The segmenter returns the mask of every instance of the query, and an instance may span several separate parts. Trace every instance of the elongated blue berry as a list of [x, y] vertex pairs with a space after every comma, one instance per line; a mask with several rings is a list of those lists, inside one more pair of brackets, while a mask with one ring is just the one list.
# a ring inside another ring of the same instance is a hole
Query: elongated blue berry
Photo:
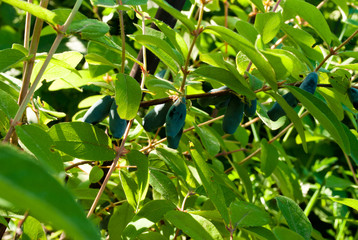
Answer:
[[247, 117], [253, 117], [255, 114], [256, 113], [257, 99], [256, 99], [249, 101], [248, 102], [246, 98], [244, 105], [244, 112]]
[[223, 124], [222, 127], [225, 133], [232, 134], [234, 133], [241, 122], [243, 117], [244, 107], [244, 102], [238, 97], [234, 95], [233, 95], [230, 100], [227, 107], [223, 120]]
[[172, 105], [172, 101], [157, 105], [152, 109], [152, 110], [147, 113], [143, 119], [142, 125], [143, 123], [143, 128], [147, 131], [153, 131], [162, 126], [163, 126], [166, 120], [166, 116], [169, 109]]
[[[218, 108], [222, 108], [227, 106], [230, 98], [231, 96], [231, 95], [228, 91], [228, 93], [224, 95], [207, 97], [198, 99], [198, 104], [203, 107], [206, 107], [210, 105], [215, 105], [217, 109]], [[222, 86], [222, 87], [215, 89], [210, 90], [209, 93], [215, 92], [223, 90], [227, 90], [230, 89], [226, 86]]]
[[98, 123], [104, 120], [109, 114], [110, 109], [112, 104], [114, 100], [112, 97], [107, 95], [108, 96], [106, 96], [99, 100], [90, 107], [87, 111], [82, 120], [85, 122], [89, 123], [94, 124]]
[[166, 116], [166, 136], [173, 137], [175, 137], [179, 132], [184, 125], [185, 124], [186, 112], [185, 98], [180, 98], [182, 99], [177, 99], [174, 104], [170, 107]]
[[358, 90], [356, 88], [350, 87], [352, 88], [349, 88], [347, 93], [348, 93], [349, 98], [353, 105], [356, 110], [358, 110]]
[[173, 137], [171, 136], [167, 136], [168, 147], [173, 149], [177, 149], [179, 145], [180, 141], [183, 131], [183, 126], [179, 131], [177, 135]]
[[[267, 112], [267, 113], [271, 120], [276, 121], [281, 117], [286, 115], [285, 111], [282, 108], [277, 102], [275, 102], [271, 109]], [[289, 105], [293, 108], [294, 108], [297, 106], [298, 102], [297, 100], [292, 93], [291, 94], [290, 92], [284, 95], [283, 96], [283, 97]]]
[[300, 88], [312, 94], [314, 94], [315, 91], [317, 86], [318, 78], [318, 74], [315, 72], [310, 72], [303, 81], [300, 86]]
[[115, 101], [113, 101], [113, 102], [110, 109], [109, 118], [109, 126], [113, 137], [118, 139], [122, 138], [123, 135], [126, 129], [127, 123], [127, 121], [123, 119], [120, 118], [117, 111], [117, 105]]

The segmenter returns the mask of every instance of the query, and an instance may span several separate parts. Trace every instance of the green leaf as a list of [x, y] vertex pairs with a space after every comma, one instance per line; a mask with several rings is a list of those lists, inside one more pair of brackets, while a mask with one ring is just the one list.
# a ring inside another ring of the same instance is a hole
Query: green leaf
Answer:
[[147, 88], [151, 91], [157, 92], [161, 92], [165, 91], [170, 90], [177, 92], [179, 91], [174, 87], [173, 83], [169, 81], [164, 79], [160, 79], [153, 77], [149, 75], [147, 78], [145, 83]]
[[260, 34], [261, 34], [264, 44], [269, 43], [277, 34], [279, 32], [282, 21], [281, 14], [279, 13], [267, 12], [269, 13], [259, 13], [256, 15], [255, 22], [255, 27]]
[[255, 28], [254, 25], [242, 20], [238, 20], [236, 23], [236, 29], [240, 35], [241, 35], [247, 39], [253, 44], [255, 44], [257, 37], [259, 33], [258, 32]]
[[328, 25], [324, 17], [320, 11], [313, 5], [304, 1], [296, 0], [286, 0], [286, 1], [283, 5], [284, 12], [289, 11], [293, 12], [301, 17], [308, 22], [322, 39], [329, 45], [331, 44], [331, 40], [332, 40], [331, 34], [332, 34]]
[[132, 219], [135, 215], [135, 210], [128, 202], [124, 202], [124, 203], [117, 207], [115, 207], [114, 212], [111, 216], [108, 225], [108, 232], [111, 240], [112, 239], [121, 239], [122, 234], [127, 225]]
[[131, 150], [127, 155], [127, 159], [130, 165], [135, 166], [136, 166], [136, 170], [135, 173], [137, 180], [138, 191], [137, 195], [138, 197], [137, 202], [139, 203], [144, 200], [148, 190], [149, 184], [149, 164], [148, 159], [145, 155], [140, 152], [136, 150]]
[[204, 66], [196, 69], [193, 73], [198, 75], [221, 83], [227, 86], [231, 89], [240, 94], [242, 94], [246, 96], [250, 99], [254, 99], [256, 96], [254, 92], [246, 86], [244, 85], [239, 81], [237, 79], [235, 75], [229, 71], [222, 68], [209, 66]]
[[268, 143], [266, 139], [263, 138], [261, 141], [261, 171], [265, 174], [265, 178], [266, 177], [270, 176], [275, 169], [278, 163], [278, 159], [279, 155], [277, 150], [273, 145]]
[[[176, 50], [171, 47], [169, 43], [159, 37], [147, 35], [131, 35], [130, 37], [136, 41], [140, 44], [145, 46], [147, 48], [167, 65], [172, 71], [177, 72], [180, 67], [184, 65], [184, 57]], [[176, 63], [173, 62], [175, 61]]]
[[131, 6], [142, 5], [147, 4], [147, 1], [149, 0], [124, 0], [122, 1], [123, 5], [133, 5]]
[[56, 174], [63, 172], [64, 168], [62, 160], [60, 154], [56, 151], [53, 150], [54, 142], [49, 135], [49, 133], [44, 130], [40, 125], [34, 124], [26, 125], [16, 126], [16, 132], [21, 142], [29, 151], [33, 153], [36, 158], [44, 165], [42, 166], [50, 167]]
[[0, 90], [0, 100], [1, 98], [0, 105], [0, 110], [2, 110], [6, 115], [9, 119], [13, 119], [16, 114], [18, 110], [18, 106], [16, 102], [11, 95], [1, 89]]
[[160, 0], [154, 0], [152, 1], [159, 5], [159, 7], [160, 7], [170, 14], [176, 19], [177, 19], [185, 25], [191, 33], [194, 29], [195, 31], [195, 25], [192, 20], [187, 17], [187, 16], [183, 14], [179, 11], [173, 7], [168, 3], [166, 1]]
[[[346, 125], [342, 123], [343, 124], [341, 124], [344, 129], [345, 132], [349, 139], [350, 147], [350, 151], [351, 151], [349, 155], [351, 156], [357, 166], [358, 166], [358, 148], [355, 146], [358, 146], [358, 140], [357, 138]], [[356, 130], [351, 130], [354, 131]]]
[[349, 140], [344, 130], [336, 116], [322, 101], [313, 95], [303, 90], [296, 87], [291, 87], [289, 86], [287, 87], [290, 91], [319, 122], [331, 135], [342, 149], [343, 150], [348, 153], [350, 152]]
[[1, 0], [4, 2], [21, 9], [51, 24], [54, 25], [60, 24], [58, 16], [53, 12], [38, 5], [30, 3], [20, 0]]
[[289, 227], [294, 231], [302, 236], [304, 239], [309, 240], [311, 236], [311, 233], [313, 229], [311, 224], [309, 220], [303, 212], [301, 208], [292, 200], [289, 198], [283, 196], [279, 196], [275, 198], [277, 202], [277, 204], [287, 222]]
[[164, 199], [169, 200], [176, 204], [178, 203], [178, 194], [175, 186], [173, 182], [164, 174], [157, 170], [151, 169], [150, 174], [150, 184], [156, 192], [157, 191]]
[[127, 171], [123, 170], [120, 170], [120, 178], [122, 187], [126, 196], [126, 199], [129, 204], [133, 207], [136, 208], [138, 207], [138, 201], [137, 203], [138, 196], [137, 198], [138, 190], [138, 186], [132, 175]]
[[196, 150], [192, 150], [191, 153], [197, 170], [203, 185], [208, 195], [208, 196], [223, 218], [226, 224], [227, 224], [231, 221], [229, 221], [229, 216], [228, 209], [226, 205], [225, 198], [222, 190], [220, 186], [217, 182], [211, 180], [215, 177], [213, 173], [203, 158], [201, 154]]
[[189, 169], [184, 160], [178, 153], [177, 151], [169, 148], [163, 148], [157, 147], [156, 150], [157, 155], [174, 173], [176, 175], [181, 179], [184, 184], [189, 186], [189, 188], [195, 188], [195, 180], [189, 170]]
[[330, 176], [329, 176], [324, 180], [326, 180], [326, 184], [324, 185], [328, 188], [335, 189], [345, 189], [349, 187], [354, 186], [354, 184], [348, 180], [332, 175]]
[[347, 198], [328, 198], [335, 202], [345, 205], [354, 209], [358, 211], [358, 201], [357, 199]]
[[117, 74], [117, 78], [115, 81], [115, 92], [116, 90], [115, 100], [118, 106], [117, 110], [119, 115], [123, 119], [130, 120], [134, 118], [137, 114], [142, 96], [141, 89], [139, 83], [133, 78], [127, 75], [123, 74]]
[[100, 66], [104, 65], [110, 67], [110, 69], [115, 68], [119, 68], [119, 66], [115, 64], [106, 58], [99, 54], [93, 53], [88, 53], [85, 57], [87, 63], [93, 65], [100, 65]]
[[[73, 51], [68, 51], [70, 52], [65, 52], [54, 55], [44, 73], [41, 79], [44, 80], [49, 81], [57, 79], [66, 77], [72, 73], [80, 76], [79, 72], [75, 68], [82, 59], [83, 55], [81, 53]], [[45, 60], [46, 56], [40, 56], [36, 58], [40, 60], [35, 64], [35, 65], [31, 79], [31, 81], [34, 81], [43, 64]]]
[[70, 192], [66, 189], [48, 173], [46, 169], [37, 164], [35, 160], [27, 154], [25, 154], [8, 145], [0, 144], [0, 189], [1, 187], [0, 197], [10, 202], [19, 209], [26, 209], [30, 211], [32, 215], [42, 222], [49, 223], [56, 228], [64, 230], [68, 235], [75, 239], [100, 239], [99, 233], [96, 229], [86, 217], [83, 210], [74, 199]]
[[302, 240], [306, 239], [302, 237], [302, 236], [295, 232], [287, 228], [281, 227], [275, 227], [273, 230], [274, 233], [277, 239], [278, 240], [288, 240], [286, 239], [295, 240]]
[[[283, 108], [289, 118], [294, 124], [294, 126], [296, 129], [301, 138], [304, 151], [307, 152], [307, 145], [304, 130], [303, 125], [301, 120], [298, 116], [296, 112], [294, 110], [287, 102], [282, 96], [272, 92], [273, 93], [270, 93], [277, 101], [282, 108]], [[309, 94], [312, 96], [312, 94], [308, 93]]]
[[[281, 27], [284, 32], [288, 35], [290, 39], [299, 45], [299, 46], [305, 54], [306, 56], [319, 62], [323, 60], [323, 56], [319, 46], [315, 46], [313, 49], [313, 45], [317, 42], [316, 41], [310, 34], [303, 30], [298, 28], [295, 28], [289, 25], [285, 24], [284, 23]], [[312, 65], [309, 62], [308, 65]], [[297, 48], [294, 49], [297, 50]]]
[[134, 239], [138, 235], [147, 230], [162, 219], [164, 218], [164, 214], [168, 212], [176, 209], [176, 207], [171, 201], [165, 200], [152, 200], [145, 204], [135, 216], [134, 216], [132, 220], [127, 226], [123, 233], [123, 235], [130, 239]]
[[267, 60], [255, 47], [250, 41], [236, 33], [224, 27], [220, 26], [209, 26], [205, 28], [205, 31], [211, 32], [217, 35], [222, 39], [232, 46], [236, 51], [242, 51], [255, 65], [267, 81], [270, 86], [275, 90], [277, 90], [277, 84], [274, 70]]
[[[336, 114], [338, 120], [341, 121], [343, 120], [344, 116], [344, 111], [341, 103], [339, 99], [340, 99], [340, 97], [336, 92], [331, 89], [327, 88], [321, 88], [320, 87], [319, 92], [325, 99], [328, 105], [332, 111], [333, 112]], [[331, 81], [331, 78], [330, 79]]]
[[248, 0], [251, 2], [262, 12], [265, 12], [265, 8], [262, 1], [260, 0]]
[[100, 129], [90, 124], [82, 122], [73, 122], [69, 123], [61, 123], [53, 125], [49, 130], [49, 134], [55, 144], [55, 148], [71, 156], [82, 159], [102, 161], [108, 160], [112, 160], [115, 156], [115, 151], [111, 148], [112, 144], [110, 138]]
[[41, 240], [46, 240], [47, 238], [41, 223], [36, 219], [31, 216], [28, 216], [23, 224], [23, 232], [21, 236], [20, 240], [30, 240], [34, 239]]
[[89, 176], [89, 180], [91, 183], [95, 183], [101, 180], [101, 179], [104, 175], [104, 174], [103, 170], [99, 167], [98, 166], [94, 166], [91, 170]]
[[[103, 36], [103, 37], [96, 38], [91, 40], [91, 41], [99, 44], [103, 46], [109, 50], [113, 51], [119, 54], [120, 56], [122, 53], [122, 48], [111, 38], [107, 36]], [[127, 58], [136, 63], [140, 66], [143, 66], [143, 63], [137, 60], [136, 57], [135, 57], [127, 51], [125, 51], [126, 57]]]
[[0, 50], [0, 72], [2, 72], [12, 66], [21, 61], [26, 57], [25, 54], [18, 50], [12, 49], [3, 49], [5, 50]]
[[181, 54], [184, 58], [188, 56], [188, 48], [186, 43], [182, 36], [177, 32], [171, 28], [166, 24], [161, 21], [154, 19], [153, 20], [154, 22], [160, 30], [160, 31], [164, 33], [165, 35], [170, 41], [174, 46]]
[[250, 203], [242, 201], [236, 201], [231, 203], [230, 207], [230, 211], [231, 223], [236, 227], [247, 227], [262, 226], [270, 223], [271, 218], [269, 214], [264, 210], [257, 206], [252, 203]]
[[291, 52], [281, 49], [269, 49], [261, 52], [269, 59], [269, 60], [274, 69], [278, 79], [284, 79], [288, 77], [290, 75], [297, 80], [302, 80], [300, 76], [301, 75], [307, 71], [307, 69], [306, 65]]
[[79, 33], [80, 34], [82, 38], [87, 39], [97, 38], [103, 36], [109, 31], [109, 27], [106, 23], [99, 21], [95, 19], [85, 19], [81, 20], [73, 21], [67, 30], [69, 34]]
[[298, 177], [296, 176], [294, 171], [284, 162], [283, 161], [279, 161], [277, 166], [272, 175], [271, 175], [284, 195], [296, 200], [296, 201], [301, 202], [303, 201], [303, 196], [301, 187], [299, 183]]
[[203, 145], [208, 152], [210, 156], [214, 157], [215, 155], [219, 153], [220, 149], [220, 143], [217, 139], [216, 136], [206, 129], [202, 127], [199, 128], [194, 122], [195, 131], [199, 136]]
[[3, 226], [9, 227], [8, 224], [8, 223], [5, 219], [5, 218], [0, 215], [0, 224], [5, 225]]
[[264, 227], [251, 227], [247, 228], [243, 228], [242, 230], [249, 233], [251, 235], [257, 238], [257, 239], [264, 240], [277, 240], [274, 234], [268, 229]]
[[213, 239], [223, 239], [220, 233], [212, 223], [206, 219], [202, 217], [197, 215], [193, 215], [189, 213], [177, 211], [171, 211], [165, 214], [165, 218], [179, 229], [180, 229], [190, 237], [193, 239], [204, 239], [208, 240]]

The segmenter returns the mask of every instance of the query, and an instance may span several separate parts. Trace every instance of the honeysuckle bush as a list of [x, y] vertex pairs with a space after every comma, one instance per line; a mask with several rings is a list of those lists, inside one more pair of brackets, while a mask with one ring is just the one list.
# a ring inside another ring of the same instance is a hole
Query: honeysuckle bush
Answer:
[[[357, 239], [357, 168], [358, 160], [356, 78], [358, 55], [355, 51], [357, 40], [357, 1], [353, 0], [279, 0], [275, 1], [247, 0], [146, 0], [36, 1], [2, 0], [0, 7], [0, 147], [0, 234], [6, 239], [188, 239]], [[166, 103], [167, 108], [179, 104], [185, 125], [162, 112], [160, 123], [156, 110], [147, 115], [148, 132], [143, 127], [143, 119], [155, 106]], [[118, 106], [95, 112], [96, 120], [82, 119], [94, 104], [104, 98]], [[315, 93], [299, 88], [303, 79], [312, 72], [319, 74]], [[283, 116], [273, 122], [267, 113], [278, 102]], [[240, 102], [257, 104], [255, 114], [244, 114]], [[122, 119], [120, 132], [111, 122], [111, 118]], [[236, 108], [226, 99], [235, 99], [241, 107]], [[285, 94], [290, 94], [297, 103], [291, 104]], [[166, 138], [168, 121], [173, 133]]]

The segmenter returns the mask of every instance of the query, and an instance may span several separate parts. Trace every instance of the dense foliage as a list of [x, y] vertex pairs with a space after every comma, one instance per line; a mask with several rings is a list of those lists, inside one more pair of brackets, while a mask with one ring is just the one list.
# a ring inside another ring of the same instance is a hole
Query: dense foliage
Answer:
[[358, 121], [358, 88], [355, 84], [358, 68], [357, 37], [358, 1], [353, 0], [129, 0], [41, 1], [1, 0], [0, 5], [0, 151], [0, 234], [5, 239], [159, 239], [357, 239], [357, 211]]

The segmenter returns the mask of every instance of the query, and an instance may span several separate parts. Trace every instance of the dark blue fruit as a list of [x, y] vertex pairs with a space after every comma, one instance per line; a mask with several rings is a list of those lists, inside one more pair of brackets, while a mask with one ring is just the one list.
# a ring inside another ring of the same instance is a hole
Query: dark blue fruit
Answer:
[[257, 99], [256, 99], [249, 101], [246, 99], [245, 98], [244, 108], [244, 112], [247, 117], [253, 117], [255, 114], [256, 113]]
[[300, 88], [312, 94], [314, 94], [315, 91], [317, 86], [318, 78], [318, 74], [315, 72], [310, 72], [303, 81], [300, 86]]
[[167, 136], [168, 147], [173, 149], [177, 149], [183, 132], [183, 126], [179, 131], [177, 135], [173, 137], [169, 136]]
[[244, 102], [238, 97], [234, 95], [233, 95], [230, 100], [227, 107], [223, 120], [223, 124], [222, 127], [225, 133], [232, 134], [234, 133], [241, 122], [243, 117], [244, 107]]
[[109, 126], [113, 137], [118, 139], [122, 138], [123, 135], [126, 129], [127, 123], [127, 121], [123, 119], [120, 118], [117, 111], [117, 105], [115, 101], [113, 101], [113, 102], [110, 109], [109, 116]]
[[[267, 112], [267, 113], [271, 120], [276, 121], [281, 117], [287, 114], [285, 112], [282, 108], [277, 102], [275, 102], [271, 109]], [[292, 93], [291, 94], [290, 92], [284, 95], [283, 96], [283, 97], [289, 105], [293, 108], [294, 108], [297, 106], [298, 102], [297, 100]]]
[[94, 124], [98, 123], [104, 120], [108, 115], [112, 104], [114, 100], [112, 97], [107, 95], [108, 96], [106, 96], [99, 100], [90, 107], [87, 111], [83, 118], [83, 122]]
[[[214, 96], [210, 97], [200, 98], [198, 100], [198, 104], [203, 107], [206, 107], [210, 105], [215, 105], [217, 109], [218, 108], [221, 108], [226, 107], [228, 103], [231, 96], [230, 92], [229, 94], [228, 92], [227, 94], [219, 96]], [[209, 91], [209, 93], [214, 92], [225, 90], [226, 90], [230, 89], [226, 86], [224, 86], [217, 89], [213, 89]]]
[[143, 119], [142, 125], [143, 123], [143, 128], [147, 131], [153, 131], [162, 126], [163, 126], [166, 120], [166, 116], [169, 109], [172, 105], [172, 101], [157, 105], [152, 109], [152, 110], [147, 113]]
[[177, 99], [174, 104], [170, 107], [166, 116], [166, 136], [173, 137], [177, 136], [180, 131], [183, 127], [185, 123], [186, 113], [185, 97], [180, 99]]
[[356, 88], [350, 87], [352, 88], [349, 88], [347, 93], [348, 93], [349, 98], [353, 105], [356, 110], [358, 110], [358, 90]]

